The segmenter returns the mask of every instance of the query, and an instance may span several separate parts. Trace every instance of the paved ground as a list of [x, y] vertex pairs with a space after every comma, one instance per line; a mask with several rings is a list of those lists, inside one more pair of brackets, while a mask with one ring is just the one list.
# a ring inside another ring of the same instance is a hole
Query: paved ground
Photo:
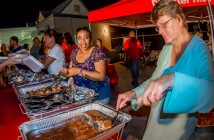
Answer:
[[[130, 106], [129, 104], [128, 106], [123, 109], [123, 112], [125, 112], [131, 115], [132, 116], [132, 120], [126, 125], [124, 130], [123, 135], [125, 137], [129, 135], [131, 135], [138, 139], [142, 138], [146, 123], [147, 118], [149, 114], [150, 108], [148, 107], [142, 107], [137, 111], [133, 111]], [[110, 105], [115, 107], [118, 94], [132, 89], [133, 87], [131, 84], [131, 75], [129, 69], [128, 69], [125, 67], [123, 62], [114, 63], [114, 64], [119, 77], [119, 81], [117, 86], [114, 89], [112, 93], [113, 94], [111, 99], [110, 101]], [[139, 81], [141, 83], [150, 77], [153, 72], [155, 67], [146, 67], [142, 65], [140, 72]]]
[[[137, 139], [141, 139], [143, 135], [145, 128], [147, 119], [149, 115], [150, 108], [145, 106], [141, 107], [138, 111], [133, 111], [130, 106], [129, 104], [128, 106], [123, 109], [123, 112], [130, 114], [132, 116], [132, 120], [125, 126], [123, 133], [123, 137], [130, 135], [134, 136]], [[109, 104], [114, 107], [115, 107], [118, 94], [129, 90], [133, 88], [131, 84], [131, 75], [129, 70], [125, 67], [123, 62], [114, 63], [114, 64], [119, 77], [119, 81], [117, 86], [113, 89], [112, 93], [112, 97]], [[191, 140], [214, 140], [214, 128], [212, 127], [213, 128], [203, 129], [197, 129], [196, 134]], [[150, 77], [153, 72], [155, 68], [155, 67], [146, 66], [142, 65], [141, 68], [140, 73], [140, 77], [139, 79], [140, 83], [141, 83]]]

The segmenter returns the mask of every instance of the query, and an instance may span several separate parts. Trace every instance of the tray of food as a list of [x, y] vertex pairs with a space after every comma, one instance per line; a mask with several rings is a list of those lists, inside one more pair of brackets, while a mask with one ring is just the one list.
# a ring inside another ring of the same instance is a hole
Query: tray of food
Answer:
[[52, 84], [54, 83], [50, 83], [34, 86], [29, 86], [24, 88], [20, 88], [18, 91], [18, 95], [21, 103], [20, 108], [23, 114], [27, 114], [30, 119], [34, 119], [43, 117], [51, 115], [57, 112], [60, 112], [69, 109], [77, 107], [84, 104], [93, 102], [93, 100], [99, 95], [93, 90], [83, 87], [75, 86], [75, 90], [71, 90], [67, 85], [67, 84], [63, 81], [56, 85]]
[[46, 139], [57, 140], [61, 139], [61, 140], [65, 139], [78, 140], [105, 140], [118, 133], [124, 128], [125, 124], [131, 120], [131, 116], [120, 111], [116, 120], [116, 123], [112, 124], [112, 120], [116, 114], [116, 112], [114, 108], [102, 104], [96, 103], [89, 103], [91, 104], [84, 105], [74, 109], [67, 110], [63, 112], [59, 113], [53, 115], [38, 119], [29, 121], [24, 123], [19, 126], [19, 130], [23, 139], [26, 140], [33, 140]]
[[9, 78], [9, 83], [14, 84], [12, 85], [18, 88], [24, 87], [27, 86], [35, 85], [41, 83], [53, 81], [60, 79], [60, 76], [47, 74], [43, 73], [44, 72], [35, 73], [31, 71], [19, 71], [15, 73]]

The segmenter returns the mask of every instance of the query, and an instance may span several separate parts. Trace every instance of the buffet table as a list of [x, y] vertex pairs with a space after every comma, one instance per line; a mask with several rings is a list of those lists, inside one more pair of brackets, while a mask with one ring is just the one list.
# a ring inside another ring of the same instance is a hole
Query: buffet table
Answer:
[[23, 115], [19, 107], [20, 102], [19, 102], [15, 93], [11, 85], [7, 85], [6, 87], [1, 87], [0, 96], [0, 139], [5, 140], [14, 140], [18, 138], [16, 137], [20, 136], [20, 133], [18, 127], [20, 125], [24, 122], [29, 121], [29, 119], [24, 113]]
[[[30, 121], [29, 117], [25, 114], [22, 113], [20, 108], [19, 107], [20, 102], [18, 99], [13, 87], [10, 85], [5, 86], [7, 87], [1, 87], [0, 98], [0, 113], [1, 111], [0, 118], [0, 139], [3, 140], [16, 140], [14, 139], [22, 140], [21, 134], [20, 134], [19, 130], [19, 126], [25, 122]], [[109, 140], [114, 140], [118, 139], [118, 136], [117, 134], [108, 139]], [[119, 139], [123, 140], [123, 138], [119, 138]]]

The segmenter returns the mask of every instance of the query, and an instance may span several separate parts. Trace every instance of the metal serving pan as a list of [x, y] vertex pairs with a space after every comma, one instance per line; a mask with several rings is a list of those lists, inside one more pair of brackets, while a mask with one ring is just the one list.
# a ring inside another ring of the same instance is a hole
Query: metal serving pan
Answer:
[[[55, 94], [53, 98], [50, 98], [50, 96], [42, 98], [36, 98], [34, 97], [30, 98], [25, 94], [29, 91], [32, 90], [36, 90], [50, 85], [53, 83], [44, 83], [39, 85], [31, 86], [26, 86], [28, 87], [18, 89], [18, 93], [17, 93], [21, 103], [19, 106], [23, 114], [26, 114], [31, 120], [36, 119], [47, 116], [52, 115], [56, 113], [64, 111], [69, 109], [78, 107], [78, 106], [93, 102], [94, 100], [98, 95], [98, 93], [94, 92], [94, 90], [89, 89], [85, 87], [81, 87], [77, 86], [75, 87], [77, 88], [76, 93], [65, 93], [69, 91], [65, 91], [66, 89], [63, 90], [64, 93]], [[65, 87], [67, 83], [61, 81], [60, 86]], [[58, 96], [59, 94], [59, 98], [57, 100], [55, 97]], [[29, 103], [33, 103], [30, 106], [29, 108]], [[80, 98], [84, 95], [85, 95], [84, 98]], [[61, 96], [61, 95], [65, 95], [66, 96]]]
[[33, 73], [33, 75], [31, 74], [32, 75], [27, 75], [27, 73], [20, 74], [19, 76], [14, 75], [13, 77], [17, 78], [15, 77], [19, 78], [20, 76], [24, 78], [20, 81], [11, 81], [10, 83], [15, 86], [15, 87], [20, 88], [24, 87], [38, 84], [48, 82], [52, 82], [57, 80], [60, 79], [60, 76], [47, 74], [43, 73], [39, 72], [41, 73]]
[[[45, 130], [53, 128], [55, 126], [61, 125], [75, 117], [80, 116], [84, 113], [83, 112], [90, 110], [97, 110], [113, 118], [115, 116], [116, 112], [114, 108], [102, 104], [96, 103], [89, 103], [91, 104], [84, 105], [74, 109], [69, 110], [56, 114], [42, 118], [34, 120], [29, 121], [22, 124], [18, 127], [22, 137], [24, 140], [28, 140], [28, 134], [33, 131], [40, 130]], [[120, 112], [118, 115], [118, 121], [122, 122], [120, 123], [108, 130], [103, 132], [100, 134], [90, 139], [91, 140], [105, 140], [111, 137], [117, 133], [121, 132], [123, 129], [126, 123], [130, 121], [131, 120], [131, 116], [127, 114]]]

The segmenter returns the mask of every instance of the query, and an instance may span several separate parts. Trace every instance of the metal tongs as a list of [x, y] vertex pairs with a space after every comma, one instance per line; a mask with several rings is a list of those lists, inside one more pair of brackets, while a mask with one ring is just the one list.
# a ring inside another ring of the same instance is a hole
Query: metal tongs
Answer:
[[54, 87], [52, 86], [56, 86], [60, 84], [63, 79], [64, 78], [61, 78], [59, 79], [51, 84], [52, 85], [50, 85], [45, 88], [49, 88], [47, 89]]
[[123, 109], [121, 108], [119, 108], [116, 113], [114, 117], [112, 119], [112, 126], [115, 124], [116, 120], [118, 117], [119, 112]]

